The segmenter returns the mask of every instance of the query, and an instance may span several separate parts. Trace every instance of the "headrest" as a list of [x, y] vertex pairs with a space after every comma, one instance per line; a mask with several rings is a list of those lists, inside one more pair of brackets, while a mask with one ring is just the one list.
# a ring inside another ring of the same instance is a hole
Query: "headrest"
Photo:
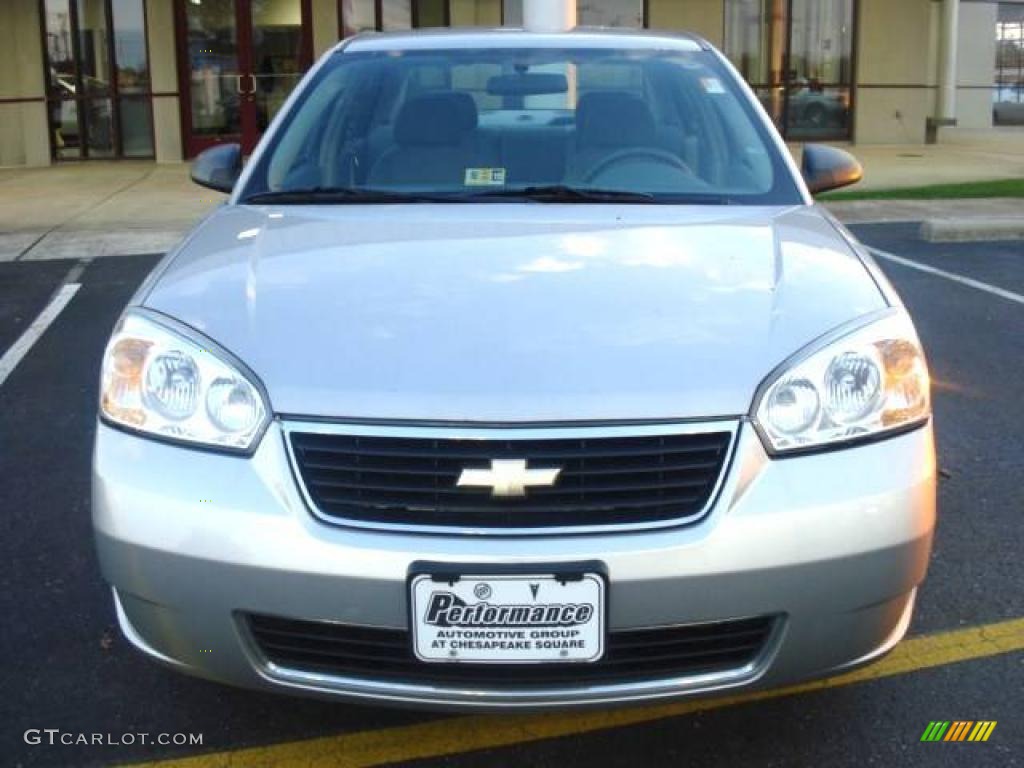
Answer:
[[642, 99], [629, 93], [614, 91], [590, 92], [580, 98], [577, 108], [577, 142], [580, 147], [620, 147], [656, 145], [656, 129], [653, 116], [648, 106]]
[[418, 96], [405, 103], [400, 110], [396, 119], [394, 134], [398, 144], [409, 146], [442, 146], [459, 144], [465, 134], [477, 128], [478, 115], [475, 102], [469, 94], [461, 92], [443, 91]]

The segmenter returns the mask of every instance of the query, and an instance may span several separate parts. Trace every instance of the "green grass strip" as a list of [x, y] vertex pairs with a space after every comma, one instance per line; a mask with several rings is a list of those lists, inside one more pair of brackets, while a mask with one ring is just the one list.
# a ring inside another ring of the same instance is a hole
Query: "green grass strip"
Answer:
[[929, 200], [952, 199], [1003, 198], [1024, 198], [1024, 178], [949, 184], [894, 189], [884, 189], [859, 191], [855, 189], [825, 194], [819, 198], [823, 201], [888, 200]]

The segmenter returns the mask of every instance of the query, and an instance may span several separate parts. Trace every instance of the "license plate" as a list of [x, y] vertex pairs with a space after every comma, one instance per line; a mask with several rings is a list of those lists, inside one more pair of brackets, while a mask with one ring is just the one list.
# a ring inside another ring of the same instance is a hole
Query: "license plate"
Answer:
[[518, 574], [487, 576], [480, 575], [464, 576], [454, 581], [440, 581], [429, 575], [416, 575], [411, 582], [411, 598], [414, 653], [425, 662], [502, 663], [560, 663], [597, 661], [603, 655], [605, 634], [604, 579], [595, 573], [569, 579]]

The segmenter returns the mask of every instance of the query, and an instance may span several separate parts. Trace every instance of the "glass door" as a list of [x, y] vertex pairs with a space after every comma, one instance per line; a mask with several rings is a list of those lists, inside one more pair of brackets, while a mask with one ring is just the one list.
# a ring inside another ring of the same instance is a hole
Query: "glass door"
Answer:
[[751, 86], [768, 113], [781, 130], [784, 124], [785, 96], [784, 80], [786, 39], [788, 32], [787, 17], [788, 0], [728, 0], [726, 7], [725, 50], [744, 78]]
[[197, 4], [186, 1], [178, 3], [184, 19], [184, 35], [185, 53], [183, 57], [187, 71], [187, 85], [182, 94], [185, 121], [187, 153], [191, 156], [214, 144], [229, 142], [242, 142], [242, 97], [244, 93], [238, 18], [240, 0], [210, 0]]
[[44, 31], [48, 64], [48, 100], [52, 150], [56, 160], [114, 157], [116, 149], [112, 104], [112, 69], [108, 7], [103, 0], [48, 0], [45, 4]]
[[252, 77], [252, 89], [248, 94], [255, 107], [255, 131], [258, 138], [266, 129], [310, 63], [303, 23], [302, 0], [251, 0], [250, 70]]
[[190, 157], [212, 145], [228, 142], [238, 142], [249, 154], [311, 61], [311, 47], [307, 0], [204, 0], [199, 4], [185, 0], [178, 0], [179, 45], [183, 47], [183, 90], [186, 94], [183, 105], [186, 151]]
[[852, 61], [853, 0], [790, 0], [790, 36], [788, 50], [786, 136], [795, 139], [822, 139], [845, 138], [850, 132]]
[[855, 0], [726, 0], [725, 51], [753, 88], [769, 114], [788, 139], [846, 139], [851, 130], [851, 99], [853, 80], [853, 32], [856, 16]]

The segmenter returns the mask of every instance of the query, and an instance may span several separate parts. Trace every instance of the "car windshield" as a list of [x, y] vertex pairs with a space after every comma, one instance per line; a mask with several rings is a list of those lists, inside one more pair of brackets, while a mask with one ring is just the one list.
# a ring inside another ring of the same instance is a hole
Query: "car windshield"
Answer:
[[801, 196], [765, 123], [734, 76], [711, 50], [694, 49], [514, 48], [338, 52], [322, 66], [275, 132], [239, 198], [247, 203], [468, 202], [531, 200], [545, 202], [618, 202], [775, 205], [800, 204]]

